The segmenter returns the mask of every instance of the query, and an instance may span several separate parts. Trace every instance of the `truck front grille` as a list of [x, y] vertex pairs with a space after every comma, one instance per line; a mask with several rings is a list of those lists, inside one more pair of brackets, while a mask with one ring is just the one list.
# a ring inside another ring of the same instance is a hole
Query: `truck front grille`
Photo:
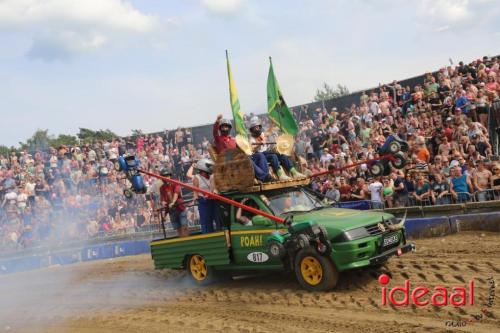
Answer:
[[367, 232], [372, 236], [378, 235], [382, 234], [382, 232], [378, 227], [378, 223], [376, 224], [370, 225], [365, 227]]

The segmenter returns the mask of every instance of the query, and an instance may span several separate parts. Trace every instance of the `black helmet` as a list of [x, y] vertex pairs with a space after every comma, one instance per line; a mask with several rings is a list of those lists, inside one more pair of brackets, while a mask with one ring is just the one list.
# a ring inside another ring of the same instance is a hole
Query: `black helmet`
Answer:
[[172, 175], [172, 172], [170, 168], [166, 167], [162, 169], [160, 173], [161, 176], [167, 177]]

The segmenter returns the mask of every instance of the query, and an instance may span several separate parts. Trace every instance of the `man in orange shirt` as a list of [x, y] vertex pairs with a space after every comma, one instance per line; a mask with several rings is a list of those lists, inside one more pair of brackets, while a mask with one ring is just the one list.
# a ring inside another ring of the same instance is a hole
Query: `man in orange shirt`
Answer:
[[430, 157], [430, 153], [427, 148], [425, 144], [425, 139], [423, 136], [419, 136], [416, 140], [416, 150], [415, 148], [416, 155], [418, 159], [419, 160], [426, 163], [429, 163]]

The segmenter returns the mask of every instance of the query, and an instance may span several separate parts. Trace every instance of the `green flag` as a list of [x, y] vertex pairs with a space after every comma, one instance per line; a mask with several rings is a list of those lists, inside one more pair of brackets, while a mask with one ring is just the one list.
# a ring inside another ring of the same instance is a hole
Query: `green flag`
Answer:
[[284, 100], [277, 80], [274, 74], [271, 58], [270, 59], [270, 65], [267, 83], [267, 91], [268, 111], [268, 115], [271, 120], [280, 127], [281, 131], [285, 133], [285, 134], [296, 135], [298, 131], [298, 126], [292, 114], [286, 104]]
[[235, 84], [233, 79], [229, 61], [228, 54], [226, 49], [226, 55], [229, 85], [230, 101], [236, 133], [245, 137], [246, 138], [248, 136], [246, 128], [243, 117], [243, 114], [240, 109], [240, 105], [238, 96]]

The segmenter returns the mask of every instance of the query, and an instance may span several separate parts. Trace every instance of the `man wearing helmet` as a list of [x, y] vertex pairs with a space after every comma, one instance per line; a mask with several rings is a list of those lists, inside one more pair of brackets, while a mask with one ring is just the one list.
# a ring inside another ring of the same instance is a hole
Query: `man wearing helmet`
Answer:
[[[232, 126], [230, 121], [226, 119], [223, 119], [221, 114], [218, 116], [213, 128], [214, 143], [217, 154], [221, 153], [227, 149], [232, 149], [236, 147], [236, 142], [234, 138], [230, 134]], [[265, 155], [261, 153], [256, 153], [252, 155], [252, 161], [253, 167], [255, 174], [255, 178], [259, 180], [265, 182], [273, 180], [270, 175]]]
[[284, 170], [289, 171], [294, 178], [300, 178], [305, 176], [296, 170], [292, 162], [287, 156], [271, 150], [269, 148], [262, 130], [262, 125], [259, 119], [255, 115], [250, 122], [249, 129], [251, 134], [250, 139], [254, 153], [255, 154], [264, 154], [267, 160], [280, 180], [290, 180], [290, 178], [286, 175]]
[[[212, 173], [213, 171], [213, 161], [207, 158], [203, 158], [193, 165], [188, 172], [187, 177], [192, 179], [193, 185], [194, 186], [209, 192], [214, 192], [214, 186]], [[214, 222], [216, 218], [216, 208], [215, 201], [200, 193], [194, 191], [193, 196], [194, 200], [198, 200], [198, 208], [200, 217], [201, 233], [209, 233], [214, 231]], [[193, 169], [197, 170], [198, 174], [192, 176]]]
[[[165, 181], [163, 181], [163, 184], [160, 188], [160, 200], [161, 204], [168, 207], [169, 214], [172, 225], [174, 229], [176, 229], [179, 237], [185, 237], [189, 235], [188, 228], [188, 223], [186, 211], [184, 202], [182, 197], [181, 186], [172, 184]], [[168, 168], [164, 168], [160, 173], [162, 176], [172, 178], [172, 171]]]
[[213, 127], [214, 146], [217, 153], [220, 153], [227, 149], [232, 149], [236, 147], [236, 142], [234, 138], [230, 134], [232, 126], [231, 122], [227, 119], [223, 119], [222, 114], [219, 114]]

